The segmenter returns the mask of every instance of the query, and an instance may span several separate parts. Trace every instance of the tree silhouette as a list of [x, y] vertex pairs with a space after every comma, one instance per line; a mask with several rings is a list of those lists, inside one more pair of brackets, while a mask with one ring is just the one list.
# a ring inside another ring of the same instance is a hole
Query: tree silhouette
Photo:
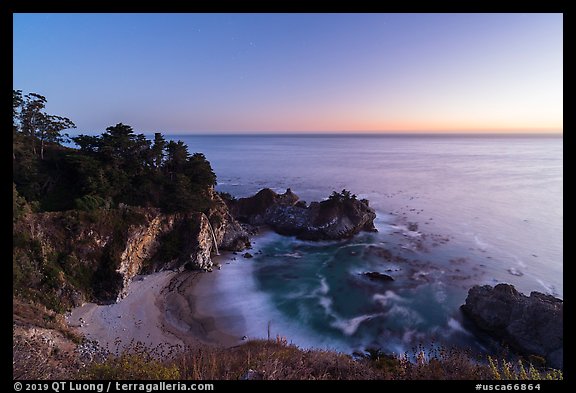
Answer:
[[[44, 153], [45, 143], [60, 143], [68, 136], [61, 134], [63, 130], [76, 127], [74, 123], [69, 119], [65, 117], [47, 114], [44, 111], [47, 101], [45, 97], [36, 93], [30, 93], [22, 97], [22, 90], [13, 90], [13, 137], [17, 138], [19, 132], [24, 138], [26, 143], [29, 147], [33, 156], [37, 156], [37, 144], [40, 143], [40, 158], [44, 160]], [[12, 159], [16, 159], [15, 152]]]

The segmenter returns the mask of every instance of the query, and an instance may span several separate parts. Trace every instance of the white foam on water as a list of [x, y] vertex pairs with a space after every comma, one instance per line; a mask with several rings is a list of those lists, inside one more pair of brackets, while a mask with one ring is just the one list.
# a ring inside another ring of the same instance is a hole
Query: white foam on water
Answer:
[[320, 286], [314, 290], [312, 296], [316, 298], [324, 310], [325, 314], [330, 317], [337, 318], [332, 310], [333, 300], [327, 295], [330, 289], [325, 277], [318, 275], [320, 278]]
[[476, 234], [475, 236], [474, 234], [474, 239], [475, 243], [481, 251], [487, 251], [487, 250], [490, 246], [488, 243], [484, 242], [480, 236]]
[[333, 303], [332, 299], [325, 296], [321, 296], [318, 300], [320, 305], [324, 308], [326, 315], [333, 316], [333, 314], [332, 307]]
[[354, 318], [348, 319], [337, 319], [331, 323], [331, 326], [335, 327], [341, 330], [345, 335], [349, 336], [353, 335], [364, 321], [369, 320], [375, 317], [383, 315], [384, 314], [378, 313], [376, 314], [362, 315]]
[[512, 255], [512, 256], [518, 265], [519, 266], [522, 268], [526, 268], [527, 266], [525, 262], [524, 262], [516, 256], [514, 255]]
[[377, 302], [383, 306], [388, 306], [391, 302], [395, 301], [396, 302], [406, 302], [407, 300], [398, 295], [393, 291], [392, 290], [388, 290], [383, 294], [381, 294], [377, 293], [373, 295], [373, 301]]
[[[258, 266], [258, 254], [252, 259], [239, 258], [233, 261], [234, 255], [224, 255], [218, 260], [224, 268], [210, 273], [205, 273], [197, 284], [203, 287], [197, 292], [201, 297], [197, 299], [197, 307], [202, 314], [214, 317], [216, 326], [224, 332], [241, 337], [245, 335], [250, 339], [266, 339], [269, 334], [272, 338], [278, 335], [287, 338], [288, 342], [295, 344], [302, 348], [318, 348], [331, 349], [346, 352], [352, 352], [350, 345], [336, 338], [313, 331], [306, 322], [312, 317], [311, 312], [303, 303], [298, 306], [298, 316], [291, 318], [282, 313], [278, 308], [273, 297], [260, 289], [255, 277], [255, 270]], [[328, 315], [332, 315], [332, 301], [327, 295], [330, 289], [325, 277], [320, 277], [319, 286], [314, 292], [306, 294], [302, 288], [296, 288], [291, 297], [298, 297], [319, 298], [319, 302], [326, 310]], [[279, 240], [279, 235], [271, 233], [259, 236], [255, 239], [262, 248], [272, 243]]]
[[320, 282], [320, 287], [318, 290], [320, 293], [326, 295], [329, 291], [330, 289], [325, 277], [321, 277]]
[[390, 228], [397, 231], [401, 231], [402, 233], [406, 233], [408, 230], [407, 226], [400, 224], [394, 224], [390, 225]]
[[558, 294], [555, 287], [552, 285], [546, 283], [542, 280], [538, 278], [536, 278], [536, 281], [545, 289], [547, 294], [554, 296], [557, 296]]
[[443, 303], [447, 300], [446, 285], [442, 282], [436, 282], [434, 286], [434, 297], [438, 303]]
[[277, 254], [274, 256], [283, 257], [287, 257], [299, 259], [303, 257], [300, 253], [296, 252], [294, 252], [292, 253]]
[[412, 329], [406, 329], [402, 335], [402, 341], [406, 344], [412, 342], [416, 333], [416, 331]]
[[524, 275], [523, 272], [522, 272], [518, 270], [514, 267], [511, 267], [506, 270], [512, 275], [517, 276], [522, 276]]
[[[470, 254], [470, 260], [483, 264], [482, 274], [472, 279], [478, 283], [514, 282], [526, 293], [533, 290], [550, 293], [562, 290], [561, 210], [562, 144], [541, 139], [528, 142], [524, 139], [511, 141], [516, 148], [511, 149], [509, 141], [481, 139], [436, 139], [433, 143], [441, 147], [443, 154], [438, 156], [438, 146], [430, 147], [430, 141], [421, 139], [349, 139], [346, 154], [357, 159], [350, 159], [347, 167], [338, 166], [342, 158], [342, 139], [290, 139], [290, 148], [279, 148], [277, 139], [261, 138], [235, 139], [200, 139], [217, 166], [216, 170], [228, 184], [238, 184], [241, 180], [242, 187], [226, 187], [238, 197], [252, 195], [264, 184], [274, 187], [282, 193], [289, 186], [306, 201], [319, 200], [329, 195], [332, 189], [348, 188], [362, 197], [367, 196], [371, 206], [378, 210], [375, 225], [380, 234], [363, 234], [358, 238], [341, 242], [327, 241], [313, 244], [289, 238], [292, 245], [307, 244], [306, 249], [318, 254], [324, 245], [330, 245], [329, 256], [333, 255], [333, 248], [359, 240], [363, 242], [373, 240], [376, 246], [382, 241], [395, 242], [397, 237], [387, 233], [408, 229], [391, 225], [403, 220], [401, 214], [408, 208], [424, 207], [426, 211], [417, 221], [421, 230], [428, 230], [454, 235], [454, 240], [446, 247], [462, 256]], [[324, 314], [319, 305], [330, 311], [339, 310], [338, 300], [318, 291], [315, 296], [319, 303], [305, 299], [306, 304], [316, 306], [319, 314]], [[396, 305], [408, 305], [390, 297], [380, 297], [370, 292], [373, 307], [379, 307], [378, 302], [386, 303], [386, 308]], [[377, 340], [388, 346], [397, 344], [402, 333], [378, 333]], [[428, 275], [424, 272], [415, 274], [416, 284], [428, 283], [432, 285], [438, 272]], [[307, 292], [302, 296], [310, 297], [315, 289], [307, 284], [294, 290]], [[245, 281], [251, 272], [239, 269], [239, 275], [229, 279]], [[526, 274], [522, 277], [510, 276], [506, 265]], [[245, 153], [246, 165], [237, 166], [237, 152]], [[530, 223], [543, 223], [543, 229], [516, 219], [530, 217]], [[307, 263], [307, 251], [301, 250], [303, 258], [290, 261]], [[553, 183], [552, 187], [542, 187], [542, 176]], [[298, 146], [299, 160], [293, 161], [294, 146]], [[495, 252], [490, 261], [480, 252]], [[282, 247], [276, 253], [292, 253], [291, 249]], [[198, 138], [188, 137], [191, 145], [198, 145]], [[262, 313], [263, 309], [257, 310], [246, 309], [247, 313]], [[441, 331], [449, 330], [443, 318]], [[451, 295], [456, 282], [449, 281]], [[317, 179], [336, 179], [328, 184]], [[430, 225], [419, 225], [431, 217]], [[498, 254], [506, 255], [508, 261], [502, 261]], [[374, 312], [364, 310], [350, 316]], [[424, 301], [435, 302], [434, 294]], [[389, 168], [385, 171], [369, 170], [373, 168]], [[507, 254], [521, 255], [524, 261]], [[542, 201], [546, 201], [547, 209], [541, 209]], [[405, 243], [415, 240], [406, 235]], [[258, 154], [247, 154], [254, 150], [258, 146]], [[360, 159], [365, 157], [369, 151], [371, 160]], [[295, 183], [294, 172], [301, 175]], [[399, 279], [394, 287], [404, 285]], [[254, 263], [247, 260], [238, 263], [249, 264]], [[284, 330], [279, 333], [292, 338]], [[323, 260], [318, 267], [323, 267], [327, 262]], [[280, 300], [269, 296], [267, 301]], [[274, 311], [280, 305], [270, 305]], [[314, 166], [314, 172], [305, 170]], [[538, 258], [529, 256], [533, 251]], [[360, 339], [356, 335], [350, 342]], [[417, 196], [419, 201], [410, 201]]]
[[415, 326], [420, 324], [425, 321], [422, 318], [419, 313], [407, 307], [402, 306], [395, 304], [387, 311], [386, 316], [389, 317], [398, 318], [402, 318], [402, 320], [406, 326]]
[[448, 322], [447, 323], [448, 327], [453, 331], [459, 332], [463, 333], [467, 335], [471, 335], [461, 324], [460, 322], [453, 318], [449, 318]]
[[[216, 314], [229, 314], [235, 316], [235, 319], [243, 321], [244, 335], [251, 339], [258, 338], [267, 338], [270, 326], [270, 337], [278, 335], [286, 337], [288, 341], [304, 348], [321, 347], [339, 347], [327, 338], [318, 336], [304, 326], [304, 322], [310, 318], [309, 312], [302, 304], [299, 308], [299, 317], [295, 320], [290, 320], [277, 309], [271, 296], [261, 291], [257, 286], [253, 277], [252, 261], [236, 261], [217, 272], [213, 272], [220, 276], [216, 281], [214, 296], [218, 298], [212, 302], [213, 306], [211, 310], [203, 310], [207, 315]], [[218, 315], [214, 318], [218, 321]]]
[[374, 222], [374, 226], [380, 234], [384, 233], [385, 234], [393, 232], [395, 230], [395, 226], [393, 224], [395, 218], [393, 215], [380, 211], [375, 212], [377, 216]]
[[409, 231], [409, 230], [403, 233], [410, 237], [414, 238], [418, 237], [420, 237], [423, 235], [420, 232], [416, 231]]

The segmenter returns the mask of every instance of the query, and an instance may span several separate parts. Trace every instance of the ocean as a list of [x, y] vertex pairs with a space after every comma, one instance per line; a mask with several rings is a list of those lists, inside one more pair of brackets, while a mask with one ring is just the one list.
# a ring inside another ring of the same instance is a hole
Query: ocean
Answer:
[[[281, 336], [302, 347], [334, 349], [350, 353], [371, 348], [390, 353], [403, 353], [422, 343], [437, 342], [489, 352], [488, 344], [472, 334], [459, 308], [465, 301], [468, 289], [474, 285], [509, 283], [525, 294], [538, 291], [563, 298], [563, 143], [562, 137], [516, 136], [381, 135], [375, 136], [328, 135], [316, 136], [280, 135], [276, 136], [170, 136], [186, 142], [190, 152], [204, 152], [218, 177], [217, 190], [239, 197], [250, 196], [266, 186], [280, 193], [289, 188], [307, 202], [325, 199], [334, 191], [350, 190], [360, 198], [367, 198], [377, 214], [377, 233], [362, 233], [349, 240], [326, 242], [302, 241], [268, 232], [258, 236], [251, 251], [255, 258], [245, 259], [238, 255], [220, 256], [223, 267], [210, 278], [215, 300], [210, 304], [222, 314], [240, 315], [242, 327], [249, 337]], [[363, 274], [374, 270], [394, 277], [392, 282], [371, 281]]]

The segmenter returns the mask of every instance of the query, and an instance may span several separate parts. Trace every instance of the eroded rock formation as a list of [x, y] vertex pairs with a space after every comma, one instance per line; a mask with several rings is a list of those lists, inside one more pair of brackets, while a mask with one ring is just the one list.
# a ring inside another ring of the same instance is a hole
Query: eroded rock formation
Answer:
[[370, 207], [367, 200], [359, 200], [355, 198], [333, 198], [320, 202], [313, 202], [308, 206], [299, 200], [298, 196], [289, 189], [283, 194], [279, 194], [269, 189], [263, 189], [253, 196], [248, 198], [243, 198], [229, 202], [231, 213], [239, 220], [254, 225], [266, 224], [278, 233], [284, 235], [293, 236], [305, 240], [333, 240], [351, 237], [361, 231], [376, 231], [373, 221], [376, 217], [375, 211]]
[[494, 337], [505, 341], [514, 349], [525, 354], [533, 354], [545, 358], [548, 366], [563, 369], [563, 300], [538, 292], [532, 292], [529, 297], [519, 292], [510, 284], [499, 284], [494, 287], [488, 285], [482, 286], [475, 286], [470, 289], [465, 304], [461, 306], [462, 311], [481, 329]]
[[210, 270], [213, 265], [211, 257], [217, 249], [239, 251], [249, 246], [248, 234], [230, 214], [224, 202], [214, 193], [212, 207], [207, 214], [198, 212], [166, 214], [155, 208], [122, 207], [91, 212], [71, 211], [33, 214], [21, 222], [16, 232], [26, 234], [38, 248], [39, 258], [53, 266], [54, 276], [49, 278], [57, 290], [55, 294], [64, 305], [77, 306], [85, 301], [112, 302], [124, 297], [130, 282], [135, 275], [169, 269], [195, 269]]

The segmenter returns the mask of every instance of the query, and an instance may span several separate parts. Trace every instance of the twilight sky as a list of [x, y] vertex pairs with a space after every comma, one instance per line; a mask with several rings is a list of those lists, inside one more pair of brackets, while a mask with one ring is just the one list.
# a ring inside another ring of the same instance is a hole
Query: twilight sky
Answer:
[[13, 88], [47, 96], [49, 113], [70, 117], [77, 124], [79, 133], [102, 133], [107, 126], [121, 122], [132, 125], [137, 132], [190, 133], [333, 132], [563, 132], [563, 14], [14, 14]]

